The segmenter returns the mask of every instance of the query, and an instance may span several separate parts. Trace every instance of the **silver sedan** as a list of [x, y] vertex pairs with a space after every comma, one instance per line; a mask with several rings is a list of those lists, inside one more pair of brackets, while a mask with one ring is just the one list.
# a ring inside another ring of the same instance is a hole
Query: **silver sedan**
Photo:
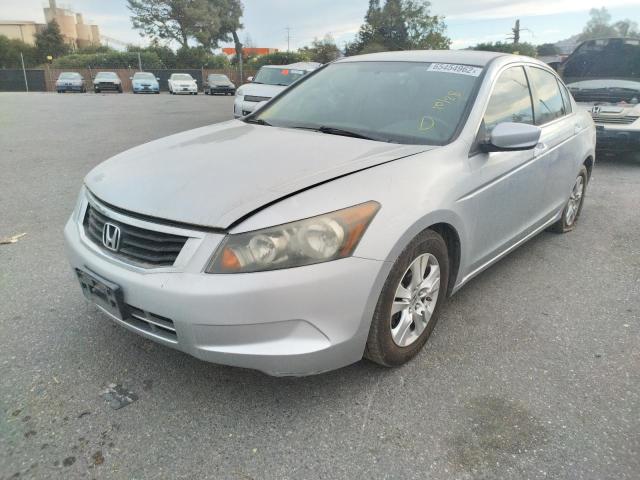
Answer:
[[426, 343], [436, 323], [443, 301], [485, 269], [544, 229], [567, 233], [577, 225], [595, 158], [595, 127], [589, 114], [578, 107], [555, 72], [532, 58], [483, 52], [423, 51], [386, 53], [341, 59], [316, 71], [245, 118], [185, 132], [134, 148], [104, 162], [87, 175], [76, 207], [65, 229], [69, 258], [86, 297], [115, 322], [140, 335], [208, 361], [262, 370], [273, 375], [308, 375], [342, 367], [365, 357], [384, 366], [399, 366], [414, 357]]

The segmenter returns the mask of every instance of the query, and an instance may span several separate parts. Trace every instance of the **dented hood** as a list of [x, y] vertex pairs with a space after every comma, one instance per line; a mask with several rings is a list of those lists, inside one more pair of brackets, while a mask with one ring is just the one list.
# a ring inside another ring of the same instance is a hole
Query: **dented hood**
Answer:
[[86, 187], [101, 200], [116, 207], [141, 214], [173, 221], [215, 228], [227, 228], [241, 218], [267, 204], [316, 184], [359, 170], [435, 148], [429, 146], [397, 145], [307, 131], [247, 124], [240, 121], [232, 121], [184, 132], [145, 144], [119, 154], [99, 165], [88, 174], [85, 180]]

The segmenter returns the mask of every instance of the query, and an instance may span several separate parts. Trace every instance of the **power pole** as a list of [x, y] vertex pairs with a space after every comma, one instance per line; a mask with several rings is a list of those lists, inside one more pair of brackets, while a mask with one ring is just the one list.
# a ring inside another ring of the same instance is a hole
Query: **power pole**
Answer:
[[25, 84], [26, 92], [29, 92], [29, 90], [26, 72], [25, 66], [24, 59], [22, 52], [20, 52], [21, 61]]
[[142, 72], [142, 65], [140, 52], [137, 52], [138, 58], [139, 67], [139, 71]]
[[519, 44], [520, 42], [520, 34], [521, 30], [520, 25], [520, 21], [521, 20], [517, 19], [514, 28], [512, 29], [513, 35], [513, 43], [515, 44]]
[[291, 30], [291, 29], [288, 25], [285, 30], [287, 31], [287, 51], [289, 54], [290, 50]]

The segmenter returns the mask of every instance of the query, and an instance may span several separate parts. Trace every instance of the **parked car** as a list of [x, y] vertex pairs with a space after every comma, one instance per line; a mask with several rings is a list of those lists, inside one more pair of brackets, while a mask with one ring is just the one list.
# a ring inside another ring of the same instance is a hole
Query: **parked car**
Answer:
[[123, 93], [122, 83], [117, 73], [113, 72], [98, 72], [93, 80], [94, 88], [95, 93], [99, 93], [103, 91], [116, 91], [119, 93]]
[[136, 72], [133, 77], [130, 78], [132, 82], [132, 89], [134, 94], [141, 93], [151, 93], [158, 94], [160, 93], [159, 80], [154, 74], [146, 72]]
[[204, 93], [212, 95], [217, 94], [234, 95], [236, 90], [235, 84], [224, 74], [210, 74], [207, 78], [206, 82], [204, 86]]
[[606, 38], [583, 42], [564, 63], [563, 74], [569, 88], [579, 105], [590, 112], [597, 126], [597, 144], [598, 150], [610, 152], [640, 152], [640, 39], [622, 38]]
[[83, 77], [79, 73], [75, 72], [62, 72], [59, 76], [56, 82], [56, 91], [59, 93], [64, 93], [68, 91], [74, 91], [84, 93], [86, 93], [86, 85]]
[[170, 76], [168, 82], [168, 86], [170, 94], [187, 94], [198, 95], [198, 88], [196, 80], [189, 74], [181, 73], [175, 73]]
[[234, 105], [234, 117], [237, 118], [247, 115], [254, 111], [258, 104], [269, 100], [295, 82], [304, 76], [320, 67], [321, 63], [307, 62], [302, 62], [284, 66], [262, 66], [255, 77], [249, 77], [250, 83], [243, 85], [238, 89]]
[[145, 337], [208, 361], [257, 369], [275, 375], [307, 375], [341, 367], [366, 357], [387, 367], [405, 363], [418, 353], [432, 332], [444, 300], [485, 269], [545, 229], [566, 233], [577, 225], [594, 161], [595, 127], [589, 114], [577, 106], [554, 70], [529, 57], [476, 51], [403, 51], [343, 58], [304, 78], [248, 117], [173, 135], [123, 152], [88, 173], [65, 232], [69, 256], [85, 295], [117, 323]]

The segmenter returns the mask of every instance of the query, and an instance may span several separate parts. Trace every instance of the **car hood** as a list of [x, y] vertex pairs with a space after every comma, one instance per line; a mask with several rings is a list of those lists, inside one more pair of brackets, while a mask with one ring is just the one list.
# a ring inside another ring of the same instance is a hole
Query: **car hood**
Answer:
[[244, 85], [241, 87], [243, 96], [249, 96], [266, 97], [271, 98], [278, 94], [287, 88], [286, 86], [270, 85], [262, 84], [250, 83]]
[[307, 131], [248, 124], [235, 120], [181, 133], [145, 144], [119, 154], [96, 167], [85, 178], [86, 187], [101, 200], [116, 207], [141, 214], [187, 224], [215, 228], [227, 228], [246, 215], [267, 204], [304, 189], [349, 173], [435, 148], [431, 146], [397, 145]]

